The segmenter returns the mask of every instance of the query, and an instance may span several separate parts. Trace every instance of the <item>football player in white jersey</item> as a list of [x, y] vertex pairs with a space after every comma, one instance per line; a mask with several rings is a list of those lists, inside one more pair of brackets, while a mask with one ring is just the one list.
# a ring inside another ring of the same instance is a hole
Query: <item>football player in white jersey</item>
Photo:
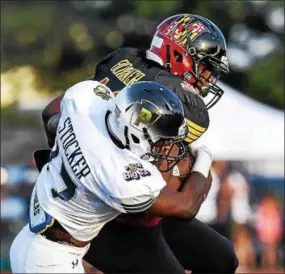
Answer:
[[[191, 219], [196, 215], [209, 188], [207, 180], [212, 160], [211, 154], [205, 149], [198, 150], [192, 170], [180, 193], [167, 185], [160, 172], [170, 170], [184, 155], [186, 150], [183, 143], [187, 132], [182, 103], [172, 91], [155, 82], [140, 82], [126, 87], [115, 97], [107, 87], [95, 81], [83, 81], [67, 90], [61, 104], [61, 115], [57, 129], [55, 144], [50, 155], [50, 161], [42, 168], [31, 197], [29, 222], [16, 237], [10, 249], [11, 268], [13, 273], [84, 273], [82, 259], [89, 247], [90, 241], [97, 236], [104, 225], [121, 214], [142, 212], [154, 216], [170, 216]], [[160, 171], [159, 166], [165, 169]]]

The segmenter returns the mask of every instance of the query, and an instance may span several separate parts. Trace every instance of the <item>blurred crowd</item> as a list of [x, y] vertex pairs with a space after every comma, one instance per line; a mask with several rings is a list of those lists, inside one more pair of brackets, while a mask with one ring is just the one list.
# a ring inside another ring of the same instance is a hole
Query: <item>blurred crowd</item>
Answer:
[[281, 180], [274, 185], [270, 179], [255, 178], [249, 174], [241, 162], [237, 163], [221, 161], [214, 161], [212, 168], [213, 180], [212, 187], [206, 200], [198, 213], [197, 218], [210, 226], [219, 233], [233, 241], [240, 263], [238, 272], [246, 272], [252, 269], [262, 269], [273, 270], [284, 266], [284, 250], [283, 246], [284, 242], [283, 227], [284, 210], [282, 197], [276, 194], [282, 192], [283, 181]]
[[[284, 211], [282, 198], [284, 193], [284, 179], [276, 180], [272, 179], [258, 178], [251, 176], [244, 167], [243, 163], [238, 162], [215, 161], [212, 167], [212, 172], [213, 180], [212, 187], [206, 200], [198, 213], [197, 218], [210, 226], [219, 233], [233, 241], [240, 261], [240, 265], [238, 271], [244, 273], [253, 269], [265, 269], [272, 271], [284, 268], [284, 242], [283, 225]], [[24, 226], [28, 219], [28, 212], [29, 200], [32, 189], [37, 178], [38, 171], [32, 159], [30, 163], [20, 165], [16, 164], [6, 165], [1, 167], [1, 260], [1, 271], [9, 270], [9, 247], [13, 239], [20, 229]]]

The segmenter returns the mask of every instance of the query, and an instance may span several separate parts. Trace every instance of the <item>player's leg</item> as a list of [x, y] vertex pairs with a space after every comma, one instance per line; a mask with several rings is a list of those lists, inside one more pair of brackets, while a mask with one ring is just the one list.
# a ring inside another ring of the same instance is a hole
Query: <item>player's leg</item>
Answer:
[[84, 269], [82, 263], [82, 258], [89, 247], [81, 248], [61, 244], [47, 240], [43, 236], [37, 235], [31, 232], [28, 225], [26, 225], [14, 240], [10, 249], [10, 256], [11, 268], [13, 273], [84, 273]]
[[[138, 267], [135, 271], [135, 273], [142, 273], [140, 272], [147, 273], [178, 273], [185, 274], [185, 271], [183, 267], [179, 262], [175, 256], [166, 242], [161, 230], [161, 233], [157, 237], [157, 244], [149, 248], [147, 252], [147, 256], [144, 254], [141, 255], [137, 263]], [[158, 227], [161, 229], [161, 226]]]
[[84, 258], [86, 261], [105, 273], [167, 273], [184, 274], [184, 270], [175, 257], [167, 245], [161, 232], [161, 228], [159, 226], [150, 228], [130, 226], [118, 223], [114, 220], [104, 226], [97, 237], [92, 242], [89, 250]]
[[184, 268], [192, 270], [192, 273], [234, 273], [238, 265], [238, 260], [232, 243], [209, 227], [196, 219], [192, 220], [191, 222], [177, 219], [164, 218], [162, 222], [163, 233], [166, 241], [177, 258]]

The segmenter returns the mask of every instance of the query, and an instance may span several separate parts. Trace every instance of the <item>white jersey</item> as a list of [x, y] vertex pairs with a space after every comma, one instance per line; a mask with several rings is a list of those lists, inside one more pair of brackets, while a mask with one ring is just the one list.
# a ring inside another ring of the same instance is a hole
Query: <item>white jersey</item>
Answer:
[[[134, 213], [144, 211], [152, 205], [162, 189], [166, 184], [157, 168], [150, 163], [139, 158], [130, 151], [116, 146], [110, 138], [106, 126], [106, 112], [114, 105], [112, 92], [106, 87], [96, 81], [83, 81], [68, 89], [61, 103], [61, 116], [56, 137], [56, 142], [51, 154], [51, 161], [43, 167], [36, 184], [32, 204], [32, 215], [36, 215], [38, 206], [43, 208], [45, 212], [54, 218], [76, 239], [83, 241], [88, 241], [95, 237], [103, 226], [121, 213]], [[50, 217], [45, 216], [45, 227], [51, 224]]]

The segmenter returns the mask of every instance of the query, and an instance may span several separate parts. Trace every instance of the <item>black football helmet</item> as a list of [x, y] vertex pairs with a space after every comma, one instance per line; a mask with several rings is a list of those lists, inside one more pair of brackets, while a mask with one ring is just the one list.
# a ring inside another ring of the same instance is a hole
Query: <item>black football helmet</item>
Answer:
[[[159, 161], [163, 160], [167, 161], [167, 167], [163, 171], [167, 171], [174, 167], [185, 154], [186, 149], [183, 143], [188, 131], [185, 118], [182, 104], [176, 94], [164, 86], [158, 83], [142, 81], [137, 83], [131, 84], [120, 91], [114, 100], [115, 104], [107, 120], [107, 126], [112, 134], [122, 143], [124, 147], [129, 149], [140, 158], [150, 161], [155, 164]], [[179, 149], [177, 153], [173, 153], [174, 147]], [[163, 152], [165, 147], [167, 147], [167, 153]]]

